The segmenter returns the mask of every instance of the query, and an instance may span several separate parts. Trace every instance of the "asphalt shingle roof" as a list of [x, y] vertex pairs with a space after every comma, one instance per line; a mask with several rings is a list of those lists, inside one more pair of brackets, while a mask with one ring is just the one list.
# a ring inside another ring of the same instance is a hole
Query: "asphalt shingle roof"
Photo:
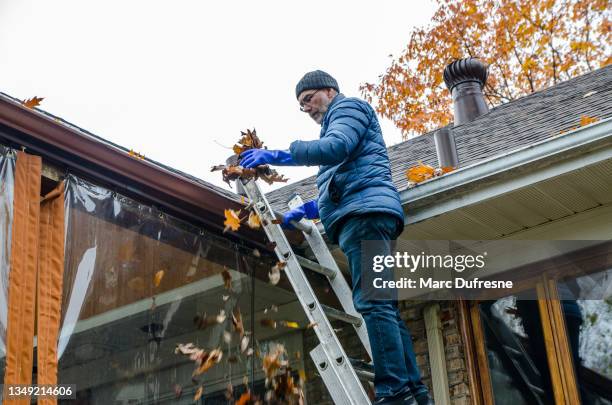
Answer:
[[[612, 116], [612, 65], [605, 67], [491, 109], [488, 113], [453, 129], [461, 168], [498, 155], [500, 155], [542, 140], [579, 125], [581, 116], [594, 117], [601, 120]], [[433, 131], [388, 148], [393, 180], [399, 191], [403, 190], [408, 186], [405, 170], [421, 161], [434, 167], [438, 166], [433, 136]], [[269, 192], [267, 196], [274, 209], [280, 212], [287, 211], [286, 202], [297, 192], [305, 202], [317, 198], [316, 176], [312, 176], [295, 183]]]

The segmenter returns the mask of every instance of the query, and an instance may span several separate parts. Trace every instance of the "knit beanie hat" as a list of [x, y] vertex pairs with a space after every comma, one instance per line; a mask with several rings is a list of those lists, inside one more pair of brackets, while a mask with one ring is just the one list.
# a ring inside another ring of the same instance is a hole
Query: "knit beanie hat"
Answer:
[[306, 73], [301, 79], [296, 86], [296, 98], [298, 98], [301, 93], [306, 90], [315, 89], [332, 88], [339, 92], [339, 87], [337, 82], [332, 76], [325, 72], [320, 70], [316, 70]]

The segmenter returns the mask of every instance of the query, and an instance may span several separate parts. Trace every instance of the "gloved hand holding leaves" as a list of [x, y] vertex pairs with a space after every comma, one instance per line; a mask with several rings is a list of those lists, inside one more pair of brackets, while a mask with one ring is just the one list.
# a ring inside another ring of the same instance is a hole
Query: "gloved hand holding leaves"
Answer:
[[290, 152], [286, 150], [278, 150], [256, 149], [248, 149], [240, 154], [240, 166], [247, 168], [254, 168], [258, 166], [268, 164], [284, 166], [294, 165]]

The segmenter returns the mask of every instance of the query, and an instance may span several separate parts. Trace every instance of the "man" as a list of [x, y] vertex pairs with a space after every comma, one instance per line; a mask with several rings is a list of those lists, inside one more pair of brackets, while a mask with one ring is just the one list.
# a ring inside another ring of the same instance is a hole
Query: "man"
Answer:
[[265, 164], [280, 165], [320, 165], [317, 180], [319, 198], [284, 214], [283, 225], [290, 228], [290, 221], [298, 221], [305, 217], [312, 219], [319, 217], [331, 241], [339, 245], [348, 258], [352, 277], [354, 307], [363, 316], [368, 332], [372, 350], [375, 373], [376, 404], [432, 404], [426, 386], [422, 383], [416, 361], [409, 332], [400, 316], [396, 301], [369, 301], [364, 298], [361, 286], [361, 240], [393, 240], [402, 232], [404, 221], [403, 212], [397, 190], [392, 182], [389, 160], [379, 124], [373, 108], [363, 100], [346, 97], [340, 93], [337, 81], [327, 73], [317, 70], [305, 74], [295, 87], [300, 109], [321, 125], [320, 139], [313, 141], [293, 141], [288, 150], [249, 149], [241, 154], [240, 165], [250, 168]]

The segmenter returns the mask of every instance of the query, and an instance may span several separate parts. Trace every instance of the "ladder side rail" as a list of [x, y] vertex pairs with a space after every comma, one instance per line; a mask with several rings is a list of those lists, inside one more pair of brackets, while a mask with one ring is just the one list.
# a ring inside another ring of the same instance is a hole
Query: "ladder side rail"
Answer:
[[370, 401], [359, 379], [324, 312], [322, 307], [312, 289], [280, 225], [272, 223], [274, 213], [259, 186], [253, 179], [242, 184], [248, 197], [261, 221], [268, 238], [276, 243], [275, 252], [280, 260], [287, 262], [284, 270], [310, 322], [314, 324], [313, 328], [320, 342], [321, 347], [327, 358], [327, 367], [335, 376], [335, 383], [340, 384], [350, 404], [361, 405], [370, 405]]
[[[371, 359], [372, 355], [370, 343], [366, 326], [362, 316], [355, 310], [352, 298], [352, 290], [339, 268], [335, 260], [316, 225], [311, 220], [303, 219], [299, 223], [307, 223], [312, 226], [310, 233], [304, 232], [304, 236], [312, 249], [315, 256], [319, 264], [335, 271], [336, 276], [332, 278], [328, 278], [332, 289], [338, 297], [343, 309], [348, 314], [360, 318], [361, 324], [352, 324], [359, 338]], [[303, 204], [303, 201], [299, 195], [295, 195], [288, 204], [291, 209], [297, 208]]]

